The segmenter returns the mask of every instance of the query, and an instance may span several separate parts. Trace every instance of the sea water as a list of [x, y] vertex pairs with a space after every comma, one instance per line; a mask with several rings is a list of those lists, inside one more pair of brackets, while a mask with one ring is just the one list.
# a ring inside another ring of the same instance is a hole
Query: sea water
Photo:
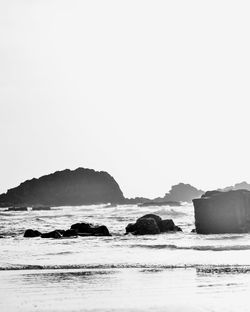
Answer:
[[[0, 211], [0, 301], [0, 311], [184, 311], [250, 311], [249, 293], [250, 289], [250, 234], [199, 235], [190, 231], [194, 228], [194, 216], [192, 204], [179, 207], [139, 207], [133, 205], [110, 207], [99, 205], [98, 206], [58, 207], [42, 211]], [[23, 238], [23, 232], [30, 227], [44, 233], [57, 229], [67, 229], [76, 222], [87, 222], [106, 225], [112, 233], [112, 237], [86, 237], [55, 239], [35, 238]], [[182, 228], [182, 232], [140, 236], [124, 235], [126, 225], [146, 213], [154, 213], [165, 219], [173, 219], [176, 225]]]

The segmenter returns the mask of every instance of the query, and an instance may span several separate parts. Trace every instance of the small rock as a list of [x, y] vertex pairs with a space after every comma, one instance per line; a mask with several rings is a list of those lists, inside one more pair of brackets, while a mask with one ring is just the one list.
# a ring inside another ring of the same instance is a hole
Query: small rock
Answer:
[[27, 229], [24, 234], [24, 237], [31, 237], [29, 238], [33, 237], [37, 237], [41, 236], [41, 233], [39, 231], [30, 229]]
[[41, 234], [41, 237], [44, 238], [53, 238], [57, 239], [62, 238], [62, 234], [57, 230], [47, 233], [45, 233]]
[[78, 236], [77, 231], [73, 229], [71, 229], [64, 231], [63, 236], [64, 237], [69, 237], [76, 236], [74, 237]]

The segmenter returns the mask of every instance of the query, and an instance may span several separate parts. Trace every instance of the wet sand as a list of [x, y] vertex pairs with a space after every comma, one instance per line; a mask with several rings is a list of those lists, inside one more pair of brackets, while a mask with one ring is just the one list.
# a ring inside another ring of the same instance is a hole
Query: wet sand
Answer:
[[242, 311], [249, 311], [250, 269], [231, 267], [218, 268], [214, 267], [201, 267], [199, 268], [177, 268], [171, 269], [143, 268], [103, 269], [92, 269], [84, 270], [80, 269], [62, 270], [12, 270], [0, 272], [0, 312], [56, 311]]

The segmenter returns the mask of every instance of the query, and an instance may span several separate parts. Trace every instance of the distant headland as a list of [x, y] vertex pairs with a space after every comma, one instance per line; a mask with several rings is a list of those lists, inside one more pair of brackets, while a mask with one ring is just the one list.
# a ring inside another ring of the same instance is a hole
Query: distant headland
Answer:
[[[108, 173], [104, 171], [96, 171], [92, 169], [80, 168], [74, 170], [65, 169], [67, 170], [57, 171], [51, 174], [25, 181], [18, 186], [9, 190], [5, 193], [0, 195], [0, 207], [12, 207], [29, 206], [38, 208], [41, 206], [72, 206], [98, 204], [138, 204], [138, 206], [161, 206], [166, 205], [173, 206], [178, 206], [182, 202], [187, 202], [191, 203], [193, 199], [201, 197], [205, 192], [196, 188], [189, 184], [180, 183], [172, 186], [169, 192], [162, 197], [158, 197], [154, 199], [150, 199], [142, 197], [129, 198], [125, 198], [122, 191], [114, 178]], [[218, 190], [223, 191], [241, 189], [250, 189], [250, 184], [243, 182]]]
[[33, 178], [22, 183], [17, 187], [8, 190], [7, 193], [0, 195], [0, 206], [21, 205], [40, 205], [61, 206], [70, 205], [74, 206], [79, 205], [84, 205], [106, 203], [121, 203], [125, 199], [121, 190], [118, 184], [113, 177], [106, 172], [102, 171], [99, 172], [91, 169], [78, 168], [78, 169], [72, 171], [68, 169], [43, 176], [37, 179]]

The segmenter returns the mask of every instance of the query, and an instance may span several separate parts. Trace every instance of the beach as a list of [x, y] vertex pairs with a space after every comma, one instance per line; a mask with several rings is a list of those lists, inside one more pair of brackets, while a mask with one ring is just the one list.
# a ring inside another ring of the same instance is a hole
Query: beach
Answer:
[[[35, 211], [17, 212], [1, 211], [0, 268], [0, 311], [6, 311], [184, 311], [234, 311], [238, 310], [247, 311], [247, 303], [250, 286], [250, 234], [199, 235], [190, 231], [194, 228], [193, 206], [188, 203], [178, 207], [138, 207], [134, 205], [108, 207], [104, 205], [71, 207], [56, 207], [46, 211]], [[107, 225], [112, 235], [111, 237], [84, 237], [59, 239], [33, 238], [23, 238], [23, 232], [29, 227], [43, 232], [55, 229], [65, 229], [75, 222], [89, 222]], [[182, 232], [138, 236], [128, 235], [124, 236], [126, 225], [147, 213], [155, 213], [166, 219], [171, 217], [176, 224], [182, 228]]]

